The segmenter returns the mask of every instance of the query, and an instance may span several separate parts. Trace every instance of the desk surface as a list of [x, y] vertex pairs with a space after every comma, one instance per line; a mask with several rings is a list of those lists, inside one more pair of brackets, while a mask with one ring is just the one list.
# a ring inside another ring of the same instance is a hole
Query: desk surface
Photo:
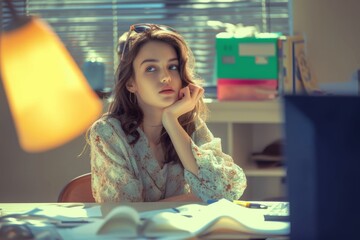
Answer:
[[[108, 203], [104, 204], [88, 203], [0, 203], [0, 216], [22, 212], [26, 212], [39, 207], [49, 206], [74, 207], [82, 207], [89, 208], [97, 206], [100, 206], [102, 216], [106, 216], [113, 208], [120, 205], [123, 206], [129, 206], [134, 208], [139, 212], [154, 210], [158, 210], [176, 207], [187, 204], [195, 203], [199, 204], [199, 202], [144, 202], [140, 202], [134, 203], [128, 202], [130, 203]], [[236, 235], [216, 235], [216, 239], [221, 236], [221, 239], [259, 239], [259, 237], [246, 234], [242, 236]], [[286, 236], [281, 236], [277, 237], [273, 236], [270, 238], [273, 240], [287, 240], [290, 239]], [[203, 238], [198, 239], [215, 239], [210, 236]]]
[[194, 202], [135, 202], [125, 202], [123, 203], [108, 203], [104, 204], [88, 203], [0, 203], [0, 216], [16, 213], [28, 211], [40, 206], [48, 206], [46, 205], [52, 206], [56, 205], [57, 206], [66, 206], [70, 207], [77, 206], [91, 207], [101, 205], [101, 211], [104, 216], [115, 207], [120, 205], [133, 207], [135, 209], [139, 212], [154, 210], [158, 210], [163, 209], [176, 207], [187, 204], [194, 203]]

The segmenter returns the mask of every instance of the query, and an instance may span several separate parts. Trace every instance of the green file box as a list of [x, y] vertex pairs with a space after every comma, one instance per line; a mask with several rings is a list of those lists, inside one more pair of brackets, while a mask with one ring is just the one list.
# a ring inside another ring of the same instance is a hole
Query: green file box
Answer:
[[265, 37], [234, 37], [225, 33], [221, 33], [216, 36], [216, 51], [217, 59], [216, 57], [217, 79], [278, 79], [278, 42], [279, 34], [266, 34]]

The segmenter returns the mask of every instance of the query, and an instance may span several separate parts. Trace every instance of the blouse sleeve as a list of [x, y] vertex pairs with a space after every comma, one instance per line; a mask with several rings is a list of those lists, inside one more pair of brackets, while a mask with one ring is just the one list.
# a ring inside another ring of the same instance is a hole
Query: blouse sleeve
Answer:
[[211, 199], [216, 199], [225, 198], [231, 200], [239, 199], [242, 195], [247, 185], [246, 177], [242, 169], [238, 165], [234, 163], [232, 157], [222, 152], [221, 143], [221, 139], [214, 137], [203, 121], [194, 133], [193, 132], [191, 146], [193, 154], [199, 167], [198, 177], [185, 169], [185, 178], [191, 187], [193, 193], [194, 193], [204, 201]]
[[113, 124], [111, 121], [101, 119], [94, 123], [90, 130], [89, 136], [91, 151], [92, 190], [95, 200], [100, 203], [105, 202], [110, 202], [129, 201], [134, 202], [143, 201], [142, 192], [142, 185], [139, 179], [136, 175], [139, 172], [134, 168], [137, 166], [132, 166], [130, 162], [130, 155], [128, 151], [125, 135], [120, 127]]

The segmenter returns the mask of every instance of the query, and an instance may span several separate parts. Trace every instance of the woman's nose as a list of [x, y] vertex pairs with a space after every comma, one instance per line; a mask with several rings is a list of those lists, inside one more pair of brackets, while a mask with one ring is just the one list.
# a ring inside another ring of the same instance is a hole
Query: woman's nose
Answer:
[[168, 71], [164, 71], [164, 73], [161, 79], [161, 82], [164, 83], [169, 83], [171, 81], [171, 77]]

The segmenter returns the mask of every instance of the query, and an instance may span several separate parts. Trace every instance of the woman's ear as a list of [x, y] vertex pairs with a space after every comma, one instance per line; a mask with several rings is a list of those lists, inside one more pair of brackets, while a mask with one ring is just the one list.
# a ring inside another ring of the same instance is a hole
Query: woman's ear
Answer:
[[136, 86], [135, 82], [132, 78], [126, 83], [126, 87], [129, 92], [134, 93], [136, 92]]

